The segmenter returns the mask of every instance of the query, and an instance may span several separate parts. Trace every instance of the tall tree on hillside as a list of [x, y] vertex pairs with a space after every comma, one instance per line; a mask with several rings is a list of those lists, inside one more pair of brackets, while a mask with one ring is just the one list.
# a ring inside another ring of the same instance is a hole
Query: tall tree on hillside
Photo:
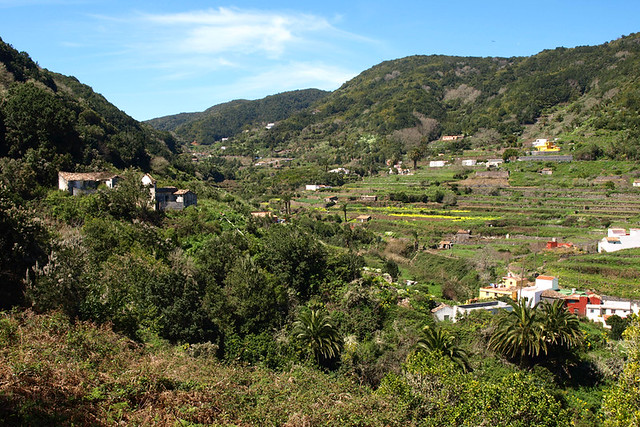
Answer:
[[414, 169], [417, 169], [417, 162], [422, 159], [423, 155], [422, 151], [418, 148], [413, 148], [415, 149], [410, 150], [408, 154], [410, 160], [412, 160]]
[[569, 312], [564, 305], [564, 301], [557, 300], [552, 303], [543, 303], [541, 306], [542, 322], [544, 331], [544, 336], [548, 346], [552, 349], [568, 350], [579, 345], [582, 339], [582, 332], [579, 325], [579, 318], [574, 314]]
[[510, 301], [513, 311], [503, 313], [496, 318], [494, 323], [496, 329], [489, 341], [489, 346], [496, 351], [503, 354], [509, 358], [518, 358], [521, 365], [525, 365], [529, 363], [531, 359], [541, 354], [546, 354], [547, 350], [547, 343], [544, 338], [542, 324], [535, 308], [529, 306], [525, 298], [517, 302]]
[[510, 301], [513, 310], [497, 317], [495, 321], [495, 331], [489, 342], [490, 347], [510, 358], [519, 359], [520, 365], [529, 365], [540, 355], [557, 355], [571, 350], [580, 345], [582, 340], [582, 334], [577, 316], [567, 310], [562, 301], [557, 301], [552, 304], [544, 302], [531, 308], [524, 298], [517, 302]]

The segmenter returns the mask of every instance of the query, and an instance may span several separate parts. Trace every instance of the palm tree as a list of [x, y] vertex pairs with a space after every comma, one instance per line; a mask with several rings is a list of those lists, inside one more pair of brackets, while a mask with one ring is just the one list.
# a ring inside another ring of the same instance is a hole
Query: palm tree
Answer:
[[582, 338], [582, 332], [579, 325], [579, 318], [574, 314], [569, 312], [565, 306], [562, 300], [557, 300], [552, 303], [545, 303], [541, 305], [543, 326], [545, 339], [550, 347], [563, 349], [567, 349], [580, 345]]
[[441, 328], [432, 328], [428, 326], [423, 327], [424, 336], [417, 342], [416, 346], [418, 349], [422, 349], [430, 351], [438, 351], [460, 366], [465, 372], [470, 370], [467, 353], [455, 344], [455, 338], [451, 335]]
[[322, 360], [332, 359], [336, 357], [340, 354], [342, 347], [342, 339], [339, 334], [337, 329], [333, 324], [329, 315], [319, 310], [304, 310], [299, 314], [298, 319], [294, 324], [294, 336], [303, 342], [314, 354], [317, 363], [320, 365]]
[[409, 159], [413, 161], [413, 165], [414, 169], [417, 169], [417, 162], [422, 159], [423, 155], [423, 151], [418, 148], [415, 148], [410, 151], [409, 151], [408, 155]]
[[514, 358], [519, 357], [521, 365], [538, 355], [547, 353], [547, 342], [545, 338], [544, 329], [538, 313], [535, 307], [531, 307], [524, 298], [517, 302], [508, 301], [514, 310], [504, 313], [498, 316], [495, 321], [496, 328], [489, 341], [489, 346], [496, 351], [501, 353], [510, 358]]

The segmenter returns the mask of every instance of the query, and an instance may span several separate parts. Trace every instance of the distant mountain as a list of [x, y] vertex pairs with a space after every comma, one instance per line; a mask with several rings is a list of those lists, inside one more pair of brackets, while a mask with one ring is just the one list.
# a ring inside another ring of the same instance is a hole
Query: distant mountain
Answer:
[[[327, 153], [338, 153], [340, 158], [361, 158], [387, 144], [383, 156], [395, 152], [400, 153], [448, 134], [477, 135], [475, 142], [479, 144], [489, 141], [498, 147], [510, 145], [519, 139], [538, 137], [561, 137], [572, 143], [588, 157], [592, 151], [611, 151], [608, 155], [629, 158], [640, 158], [640, 35], [634, 34], [601, 45], [547, 50], [531, 57], [485, 58], [443, 56], [414, 56], [384, 62], [365, 71], [308, 109], [295, 114], [279, 123], [269, 134], [267, 141], [262, 135], [249, 145], [252, 151], [261, 140], [269, 147], [314, 151], [328, 143]], [[379, 143], [371, 145], [370, 138], [374, 138]]]
[[216, 105], [200, 113], [184, 113], [153, 119], [146, 122], [156, 129], [175, 132], [179, 136], [187, 140], [194, 140], [204, 144], [210, 144], [225, 137], [231, 137], [248, 128], [282, 120], [308, 107], [327, 96], [330, 92], [314, 89], [308, 89], [281, 93], [256, 100], [238, 100]]
[[107, 101], [102, 95], [96, 93], [88, 86], [81, 83], [75, 78], [62, 75], [41, 68], [24, 52], [19, 52], [0, 39], [0, 157], [29, 161], [43, 181], [50, 183], [55, 169], [60, 168], [72, 169], [80, 165], [88, 166], [97, 162], [109, 163], [119, 168], [133, 166], [148, 169], [151, 156], [172, 157], [176, 152], [175, 140], [167, 133], [159, 132], [138, 122]]

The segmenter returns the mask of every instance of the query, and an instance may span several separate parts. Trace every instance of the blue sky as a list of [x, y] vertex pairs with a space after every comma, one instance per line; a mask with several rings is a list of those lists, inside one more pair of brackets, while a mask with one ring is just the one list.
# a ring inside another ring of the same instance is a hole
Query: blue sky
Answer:
[[349, 79], [382, 61], [418, 54], [440, 54], [466, 56], [529, 56], [546, 49], [600, 44], [640, 30], [640, 2], [636, 0], [543, 0], [535, 2], [476, 0], [368, 1], [238, 1], [234, 3], [191, 0], [172, 1], [70, 0], [0, 0], [0, 37], [19, 50], [28, 52], [41, 66], [60, 73], [74, 76], [136, 119], [142, 120], [182, 112], [201, 111], [213, 105], [235, 99], [256, 99], [283, 91], [314, 87], [332, 91]]

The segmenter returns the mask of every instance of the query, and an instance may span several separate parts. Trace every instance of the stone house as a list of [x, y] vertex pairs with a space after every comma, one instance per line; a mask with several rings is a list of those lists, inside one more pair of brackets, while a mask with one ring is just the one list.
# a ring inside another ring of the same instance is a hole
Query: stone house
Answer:
[[73, 195], [76, 195], [95, 192], [100, 185], [104, 185], [108, 188], [114, 188], [120, 178], [117, 174], [110, 172], [66, 172], [60, 171], [58, 174], [58, 188], [63, 191], [67, 191]]

